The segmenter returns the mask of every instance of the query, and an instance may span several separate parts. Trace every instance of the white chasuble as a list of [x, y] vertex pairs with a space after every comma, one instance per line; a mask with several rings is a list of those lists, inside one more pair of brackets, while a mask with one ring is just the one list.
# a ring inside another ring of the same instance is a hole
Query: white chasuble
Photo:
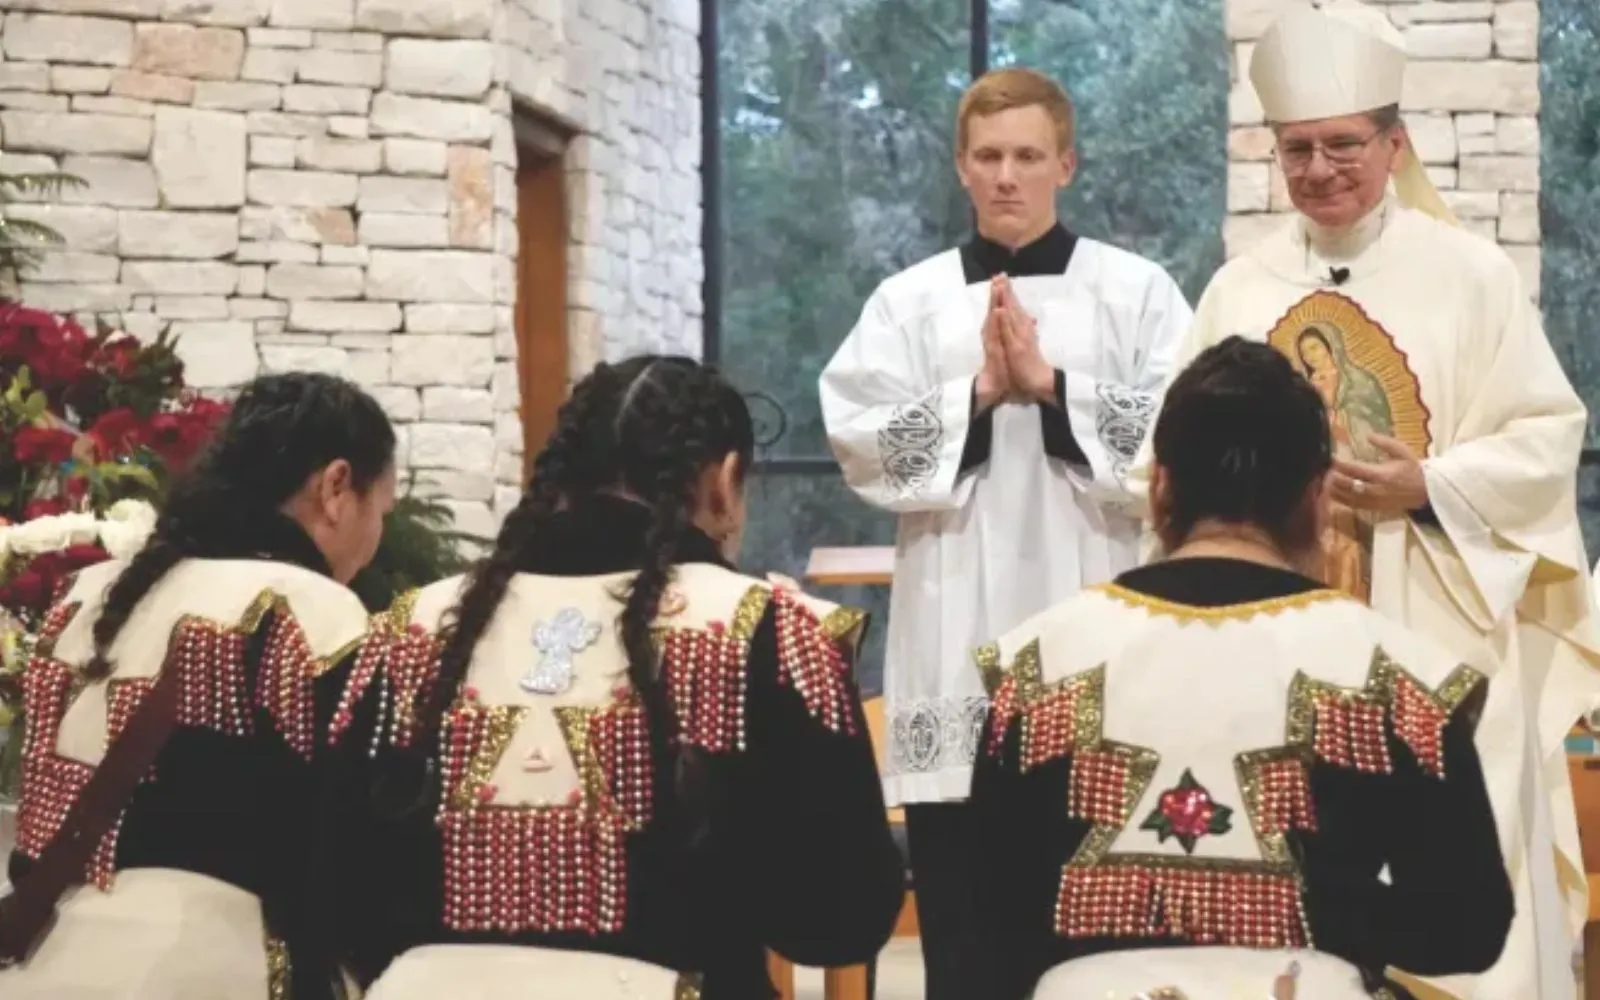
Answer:
[[[1587, 914], [1586, 888], [1563, 742], [1572, 725], [1600, 698], [1600, 661], [1587, 563], [1576, 515], [1576, 473], [1586, 425], [1586, 410], [1559, 365], [1513, 262], [1493, 243], [1390, 200], [1337, 243], [1315, 240], [1302, 218], [1219, 270], [1202, 298], [1182, 362], [1232, 334], [1268, 340], [1306, 374], [1329, 404], [1337, 453], [1365, 462], [1383, 461], [1368, 441], [1374, 432], [1405, 441], [1423, 460], [1429, 508], [1409, 517], [1373, 517], [1339, 509], [1323, 541], [1326, 580], [1439, 642], [1493, 678], [1477, 735], [1504, 853], [1517, 895], [1516, 920], [1500, 962], [1486, 974], [1419, 984], [1418, 996], [1473, 1000], [1569, 1000], [1573, 995], [1572, 950]], [[1148, 482], [1149, 447], [1130, 476], [1138, 490]]]
[[[1125, 480], [1192, 314], [1177, 285], [1157, 264], [1059, 228], [1013, 255], [981, 239], [924, 261], [882, 283], [820, 378], [821, 407], [831, 446], [849, 486], [869, 504], [900, 514], [883, 683], [891, 743], [883, 768], [889, 804], [964, 800], [988, 700], [971, 653], [981, 643], [1088, 585], [1105, 582], [1136, 563], [1141, 523]], [[1004, 402], [982, 416], [973, 414], [973, 383], [983, 364], [981, 332], [988, 308], [990, 275], [1006, 271], [1021, 305], [1036, 321], [1042, 355], [1057, 371], [1058, 405]]]

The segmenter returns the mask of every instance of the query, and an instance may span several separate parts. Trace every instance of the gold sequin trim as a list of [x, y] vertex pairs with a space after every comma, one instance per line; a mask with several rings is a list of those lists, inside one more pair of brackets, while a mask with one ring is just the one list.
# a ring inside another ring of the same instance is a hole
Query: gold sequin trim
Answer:
[[1002, 666], [1000, 646], [996, 643], [989, 643], [978, 647], [973, 652], [973, 660], [978, 669], [987, 693], [992, 699], [1004, 679], [1005, 673]]
[[753, 585], [742, 596], [735, 610], [728, 628], [731, 637], [744, 642], [751, 641], [764, 615], [771, 598], [770, 590], [763, 586]]
[[699, 973], [685, 973], [679, 975], [674, 991], [673, 1000], [702, 1000], [703, 978]]
[[404, 632], [411, 623], [421, 591], [417, 588], [412, 588], [397, 596], [386, 613], [389, 624], [395, 632]]
[[837, 643], [847, 640], [859, 641], [858, 633], [866, 619], [866, 612], [859, 609], [841, 606], [835, 608], [822, 617], [820, 622], [823, 633], [830, 640]]
[[285, 943], [276, 937], [268, 936], [265, 943], [268, 981], [268, 1000], [288, 1000], [291, 996], [291, 965], [289, 953]]
[[1314, 742], [1319, 698], [1327, 703], [1360, 706], [1381, 711], [1387, 716], [1398, 737], [1416, 753], [1425, 770], [1434, 770], [1433, 764], [1438, 763], [1437, 773], [1442, 777], [1442, 760], [1434, 762], [1438, 748], [1418, 745], [1420, 735], [1410, 731], [1404, 720], [1395, 718], [1397, 707], [1403, 699], [1409, 706], [1420, 699], [1423, 707], [1435, 714], [1442, 724], [1486, 678], [1479, 672], [1465, 665], [1458, 666], [1437, 689], [1431, 689], [1390, 657], [1386, 651], [1379, 647], [1374, 650], [1366, 681], [1361, 689], [1346, 688], [1313, 679], [1300, 671], [1292, 678], [1286, 725], [1286, 745], [1310, 747]]
[[[1118, 759], [1124, 767], [1121, 800], [1121, 822], [1114, 824], [1097, 822], [1081, 842], [1077, 850], [1066, 865], [1067, 869], [1088, 867], [1105, 863], [1113, 842], [1126, 826], [1135, 808], [1149, 788], [1159, 763], [1160, 756], [1155, 750], [1102, 740], [1095, 749]], [[1159, 860], [1164, 865], [1171, 865], [1175, 859], [1163, 857]], [[1189, 861], [1194, 859], [1184, 858], [1177, 861]]]
[[1202, 621], [1212, 623], [1250, 619], [1259, 615], [1272, 615], [1328, 602], [1354, 600], [1349, 595], [1337, 590], [1320, 589], [1280, 598], [1213, 607], [1194, 606], [1160, 599], [1134, 591], [1116, 584], [1106, 584], [1086, 589], [1100, 592], [1109, 598], [1129, 606], [1185, 621]]
[[451, 799], [452, 809], [470, 811], [478, 807], [483, 789], [489, 786], [494, 770], [507, 748], [528, 709], [524, 707], [500, 705], [481, 709], [486, 716], [486, 731]]
[[[1262, 773], [1273, 765], [1289, 760], [1309, 769], [1309, 750], [1303, 747], [1280, 747], [1241, 753], [1235, 757], [1235, 771], [1244, 799], [1244, 805], [1263, 858], [1270, 864], [1286, 866], [1294, 864], [1288, 844], [1287, 830], [1269, 829], [1266, 822], [1269, 792], [1274, 791], [1266, 787]], [[1309, 770], [1304, 775], [1309, 782]]]
[[584, 803], [585, 807], [594, 807], [605, 801], [607, 796], [607, 786], [604, 772], [598, 759], [591, 746], [590, 729], [592, 720], [604, 710], [570, 706], [553, 709], [564, 739], [574, 763], [583, 788]]

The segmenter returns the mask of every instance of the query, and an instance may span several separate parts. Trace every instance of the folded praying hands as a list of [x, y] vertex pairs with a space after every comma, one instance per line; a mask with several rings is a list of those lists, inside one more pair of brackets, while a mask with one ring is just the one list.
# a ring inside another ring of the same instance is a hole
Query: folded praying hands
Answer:
[[979, 410], [985, 410], [1002, 401], [1029, 403], [1055, 401], [1055, 369], [1043, 357], [1039, 344], [1036, 321], [1020, 304], [1008, 278], [1003, 274], [991, 279], [989, 307], [982, 329], [984, 365], [978, 376], [976, 387]]

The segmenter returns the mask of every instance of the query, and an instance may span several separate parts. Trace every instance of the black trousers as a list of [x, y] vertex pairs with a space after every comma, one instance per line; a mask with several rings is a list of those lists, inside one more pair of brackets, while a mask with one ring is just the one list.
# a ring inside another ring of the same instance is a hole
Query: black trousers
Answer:
[[910, 804], [905, 807], [906, 829], [926, 980], [925, 1000], [983, 1000], [986, 996], [982, 930], [977, 907], [977, 887], [974, 862], [978, 845], [976, 813], [967, 802]]

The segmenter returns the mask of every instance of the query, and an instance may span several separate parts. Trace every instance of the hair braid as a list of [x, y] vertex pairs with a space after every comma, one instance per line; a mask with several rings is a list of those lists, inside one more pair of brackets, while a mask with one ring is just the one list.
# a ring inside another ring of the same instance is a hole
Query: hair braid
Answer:
[[352, 383], [325, 374], [292, 373], [260, 377], [244, 387], [223, 426], [186, 473], [173, 484], [153, 534], [108, 588], [92, 629], [93, 652], [84, 672], [89, 681], [103, 679], [112, 671], [108, 652], [139, 603], [180, 561], [253, 536], [304, 483], [309, 475], [338, 459], [349, 461], [357, 488], [364, 490], [393, 464], [394, 432], [377, 401]]
[[537, 524], [576, 492], [594, 488], [593, 468], [602, 457], [591, 454], [589, 431], [597, 411], [602, 411], [615, 391], [609, 365], [602, 364], [578, 387], [561, 409], [555, 430], [535, 461], [529, 487], [502, 525], [490, 554], [470, 570], [459, 602], [445, 623], [446, 643], [441, 654], [438, 674], [422, 713], [423, 727], [418, 745], [428, 750], [454, 697], [464, 681], [475, 650], [501, 604], [533, 538]]

